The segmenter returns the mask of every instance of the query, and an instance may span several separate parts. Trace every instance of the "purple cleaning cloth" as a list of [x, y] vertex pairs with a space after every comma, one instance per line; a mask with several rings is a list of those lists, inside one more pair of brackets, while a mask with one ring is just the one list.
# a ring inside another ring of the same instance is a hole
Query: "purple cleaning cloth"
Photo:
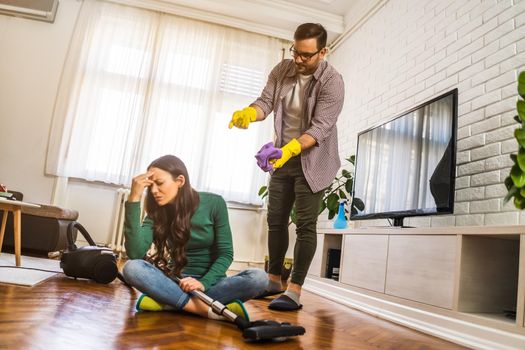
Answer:
[[282, 157], [282, 150], [274, 146], [273, 142], [270, 142], [264, 145], [261, 148], [254, 157], [257, 159], [257, 164], [263, 171], [268, 172], [273, 170], [273, 165], [269, 163], [269, 159], [278, 159]]

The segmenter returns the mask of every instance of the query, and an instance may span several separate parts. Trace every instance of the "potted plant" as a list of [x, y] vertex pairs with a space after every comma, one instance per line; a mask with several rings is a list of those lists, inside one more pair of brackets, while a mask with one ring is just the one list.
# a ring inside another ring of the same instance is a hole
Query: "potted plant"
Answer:
[[515, 129], [514, 135], [518, 143], [518, 154], [511, 154], [510, 156], [514, 163], [512, 167], [509, 175], [505, 180], [505, 185], [508, 191], [508, 192], [504, 199], [504, 203], [507, 203], [510, 199], [514, 198], [513, 202], [515, 207], [521, 210], [525, 208], [525, 101], [522, 99], [525, 99], [525, 70], [518, 75], [518, 93], [521, 98], [518, 98], [517, 105], [517, 115], [513, 118], [520, 124], [519, 128]]
[[[328, 211], [328, 219], [332, 219], [338, 213], [339, 201], [345, 198], [350, 203], [352, 198], [351, 193], [353, 185], [353, 173], [343, 168], [341, 175], [337, 176], [329, 187], [325, 190], [319, 212], [320, 215], [326, 208]], [[352, 203], [352, 207], [349, 212], [348, 208], [345, 208], [345, 216], [348, 221], [350, 212], [355, 214], [359, 210], [364, 210], [364, 204], [361, 199], [355, 198]], [[258, 194], [263, 200], [268, 194], [268, 186], [262, 186], [259, 190]], [[289, 225], [292, 223], [296, 224], [296, 211], [294, 206], [291, 211]], [[344, 159], [352, 164], [352, 168], [355, 164], [355, 155], [351, 155], [349, 158]]]

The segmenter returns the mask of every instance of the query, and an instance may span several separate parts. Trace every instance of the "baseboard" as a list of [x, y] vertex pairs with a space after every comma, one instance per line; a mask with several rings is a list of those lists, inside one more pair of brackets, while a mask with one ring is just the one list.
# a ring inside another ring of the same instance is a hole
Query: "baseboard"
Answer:
[[263, 269], [264, 267], [264, 262], [243, 261], [233, 261], [229, 268], [230, 271], [233, 271], [238, 272], [244, 270], [248, 268], [259, 268]]
[[512, 350], [525, 349], [525, 336], [496, 329], [433, 313], [375, 297], [339, 286], [330, 281], [315, 278], [307, 277], [303, 288], [306, 290], [346, 306], [354, 308], [373, 315], [402, 325], [470, 348], [486, 350]]

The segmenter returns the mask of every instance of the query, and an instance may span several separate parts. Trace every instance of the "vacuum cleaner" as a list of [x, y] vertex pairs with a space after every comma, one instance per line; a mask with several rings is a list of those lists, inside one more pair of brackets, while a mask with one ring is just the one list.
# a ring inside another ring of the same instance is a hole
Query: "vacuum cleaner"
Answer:
[[[98, 247], [85, 228], [80, 223], [73, 221], [67, 226], [67, 232], [68, 248], [63, 252], [61, 257], [60, 266], [63, 270], [65, 275], [75, 278], [85, 278], [94, 280], [98, 283], [105, 284], [111, 283], [117, 277], [122, 280], [119, 274], [116, 261], [116, 256], [111, 249], [103, 247]], [[73, 233], [74, 228], [82, 234], [90, 245], [77, 248], [74, 242]]]
[[[286, 322], [280, 323], [276, 321], [268, 320], [247, 321], [242, 317], [237, 315], [228, 309], [223, 304], [216, 300], [214, 300], [200, 290], [195, 290], [191, 293], [197, 297], [212, 308], [213, 312], [226, 318], [236, 324], [241, 331], [244, 339], [252, 341], [263, 341], [267, 340], [282, 341], [286, 340], [289, 337], [303, 335], [305, 331], [304, 327], [300, 326], [292, 325]], [[175, 280], [178, 284], [181, 280], [175, 276]]]

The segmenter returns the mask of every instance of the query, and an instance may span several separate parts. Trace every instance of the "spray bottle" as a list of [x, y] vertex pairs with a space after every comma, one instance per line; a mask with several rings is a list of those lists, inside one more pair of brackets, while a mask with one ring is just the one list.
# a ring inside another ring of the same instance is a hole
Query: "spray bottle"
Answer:
[[344, 229], [348, 227], [348, 226], [345, 214], [345, 207], [346, 199], [341, 199], [339, 203], [338, 215], [337, 215], [336, 219], [333, 224], [333, 228], [338, 229]]

